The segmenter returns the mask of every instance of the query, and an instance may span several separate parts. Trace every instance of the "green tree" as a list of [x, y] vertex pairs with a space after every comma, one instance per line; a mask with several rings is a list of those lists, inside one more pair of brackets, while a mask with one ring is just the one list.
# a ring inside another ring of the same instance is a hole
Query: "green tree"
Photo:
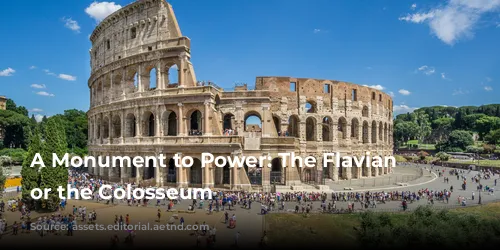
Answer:
[[489, 134], [485, 136], [485, 139], [488, 143], [493, 144], [500, 144], [500, 129], [495, 129], [497, 130], [490, 131], [490, 133]]
[[26, 148], [28, 143], [28, 139], [30, 132], [30, 120], [28, 117], [11, 110], [0, 110], [0, 128], [4, 128], [5, 136], [3, 140], [4, 147], [15, 148]]
[[499, 117], [489, 116], [482, 116], [482, 117], [475, 121], [474, 127], [475, 129], [474, 130], [478, 132], [478, 133], [481, 139], [482, 138], [492, 130], [500, 129], [500, 119]]
[[6, 110], [10, 110], [22, 115], [27, 116], [28, 116], [28, 110], [23, 106], [17, 106], [15, 102], [11, 99], [8, 99], [6, 103]]
[[27, 154], [23, 162], [22, 167], [21, 174], [22, 178], [21, 182], [22, 186], [22, 200], [32, 208], [36, 207], [35, 202], [31, 197], [30, 193], [32, 189], [40, 187], [40, 178], [39, 165], [35, 165], [34, 167], [31, 167], [31, 164], [37, 153], [42, 153], [43, 146], [41, 134], [39, 128], [36, 128], [33, 134], [30, 139], [30, 143]]
[[412, 138], [414, 138], [418, 135], [419, 129], [418, 125], [416, 123], [408, 121], [400, 121], [402, 122], [397, 122], [394, 127], [394, 136], [395, 140], [400, 141], [405, 143]]
[[447, 141], [440, 143], [439, 143], [435, 146], [441, 151], [459, 151], [455, 149], [460, 149], [460, 151], [466, 150], [467, 146], [473, 145], [474, 143], [472, 136], [472, 135], [469, 131], [461, 130], [453, 130], [455, 131], [451, 132], [449, 136]]
[[[45, 139], [42, 156], [46, 167], [41, 169], [41, 175], [40, 179], [41, 183], [40, 188], [51, 188], [48, 199], [42, 201], [42, 208], [52, 211], [57, 210], [60, 200], [57, 189], [60, 186], [66, 187], [68, 179], [68, 169], [62, 165], [53, 165], [54, 158], [53, 154], [55, 154], [59, 159], [62, 158], [67, 151], [67, 147], [66, 138], [63, 126], [58, 119], [54, 119], [48, 118], [45, 129]], [[65, 191], [63, 195], [67, 195]]]
[[431, 134], [432, 128], [431, 130], [431, 125], [429, 120], [429, 116], [425, 113], [421, 111], [416, 111], [418, 112], [414, 112], [413, 121], [417, 124], [418, 128], [417, 131], [417, 136], [419, 140], [419, 142], [423, 142], [427, 136]]

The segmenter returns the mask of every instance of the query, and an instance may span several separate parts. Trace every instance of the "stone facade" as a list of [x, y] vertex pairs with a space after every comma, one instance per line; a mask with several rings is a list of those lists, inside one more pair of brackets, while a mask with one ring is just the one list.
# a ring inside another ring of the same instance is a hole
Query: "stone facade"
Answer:
[[[91, 106], [88, 113], [89, 127], [89, 154], [95, 156], [157, 156], [161, 154], [168, 156], [164, 168], [91, 168], [90, 172], [103, 178], [115, 181], [146, 181], [159, 186], [196, 186], [241, 189], [258, 189], [269, 190], [273, 184], [291, 186], [310, 184], [321, 185], [327, 179], [337, 180], [342, 179], [367, 178], [390, 173], [388, 168], [338, 168], [333, 166], [323, 167], [322, 156], [324, 152], [338, 152], [344, 155], [363, 155], [368, 151], [373, 156], [392, 156], [392, 100], [389, 95], [371, 88], [341, 81], [285, 77], [256, 77], [255, 89], [249, 90], [246, 85], [236, 87], [233, 91], [225, 91], [214, 84], [197, 81], [190, 59], [190, 40], [182, 35], [171, 6], [163, 0], [141, 0], [126, 6], [109, 16], [95, 29], [90, 38], [93, 45], [91, 51], [91, 75], [88, 82]], [[213, 165], [201, 167], [200, 155], [204, 152], [209, 152], [216, 156], [266, 156], [268, 160], [259, 168], [220, 168]], [[292, 152], [299, 156], [315, 156], [319, 162], [315, 168], [284, 168], [277, 153]], [[195, 158], [192, 168], [176, 168], [171, 158], [178, 152]], [[245, 122], [251, 115], [261, 122], [259, 129]]]

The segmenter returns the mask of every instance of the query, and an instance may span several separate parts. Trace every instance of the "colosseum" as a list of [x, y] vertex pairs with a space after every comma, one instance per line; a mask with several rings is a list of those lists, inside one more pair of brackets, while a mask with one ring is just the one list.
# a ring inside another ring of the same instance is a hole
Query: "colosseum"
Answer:
[[[171, 5], [163, 0], [139, 0], [120, 9], [103, 20], [91, 34], [91, 75], [88, 81], [90, 92], [90, 108], [88, 112], [89, 134], [89, 156], [157, 156], [161, 154], [168, 156], [164, 167], [99, 168], [93, 166], [88, 170], [93, 174], [112, 181], [143, 182], [158, 186], [201, 187], [254, 190], [271, 190], [277, 186], [294, 188], [307, 187], [323, 189], [329, 181], [369, 178], [388, 174], [392, 171], [387, 168], [347, 168], [331, 166], [323, 167], [322, 156], [324, 152], [338, 152], [342, 155], [364, 155], [368, 150], [372, 156], [392, 156], [392, 100], [389, 95], [375, 89], [342, 81], [304, 78], [265, 76], [256, 77], [254, 88], [242, 83], [228, 91], [211, 82], [198, 81], [191, 60], [190, 39], [182, 34]], [[212, 164], [202, 167], [199, 158], [203, 152], [209, 152], [216, 156], [266, 156], [267, 160], [264, 165], [256, 168], [243, 168], [216, 167]], [[318, 159], [316, 167], [298, 168], [284, 167], [278, 153], [292, 152], [303, 157], [312, 155]], [[194, 157], [194, 165], [189, 168], [176, 168], [172, 156], [178, 154]]]

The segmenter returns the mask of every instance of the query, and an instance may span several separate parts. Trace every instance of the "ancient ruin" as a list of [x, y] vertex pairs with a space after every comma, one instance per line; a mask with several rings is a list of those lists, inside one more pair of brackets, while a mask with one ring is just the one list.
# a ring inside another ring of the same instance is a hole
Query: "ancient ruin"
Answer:
[[[182, 34], [170, 4], [162, 0], [140, 0], [124, 7], [105, 18], [91, 34], [91, 75], [88, 81], [90, 91], [89, 130], [89, 154], [93, 156], [113, 155], [122, 156], [149, 156], [161, 154], [172, 156], [177, 153], [195, 157], [206, 151], [216, 155], [236, 155], [269, 156], [270, 161], [258, 168], [237, 168], [206, 166], [202, 168], [200, 160], [195, 158], [195, 164], [190, 168], [175, 168], [172, 159], [166, 159], [165, 168], [91, 168], [90, 172], [103, 178], [115, 181], [143, 181], [160, 186], [191, 186], [239, 189], [270, 190], [275, 186], [298, 187], [306, 185], [320, 188], [329, 180], [368, 178], [390, 173], [389, 168], [338, 168], [333, 166], [323, 167], [321, 161], [323, 152], [339, 152], [343, 155], [363, 155], [368, 151], [374, 156], [387, 156], [393, 153], [392, 124], [392, 100], [389, 95], [375, 89], [341, 81], [303, 78], [262, 76], [256, 78], [255, 89], [248, 89], [247, 85], [238, 86], [232, 91], [226, 91], [211, 82], [198, 82], [190, 58], [190, 39]], [[319, 160], [315, 168], [283, 168], [277, 153], [292, 152], [301, 156], [314, 156]], [[260, 120], [260, 124], [250, 124], [248, 117], [253, 117], [251, 121]]]

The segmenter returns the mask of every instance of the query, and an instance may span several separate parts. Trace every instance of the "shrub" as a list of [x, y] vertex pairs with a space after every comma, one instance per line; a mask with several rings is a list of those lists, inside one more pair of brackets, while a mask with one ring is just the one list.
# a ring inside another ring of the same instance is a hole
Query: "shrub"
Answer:
[[439, 152], [434, 156], [436, 157], [441, 161], [448, 161], [450, 157], [450, 155], [444, 152]]
[[21, 148], [5, 148], [1, 150], [0, 151], [0, 156], [7, 156], [11, 157], [12, 161], [12, 164], [17, 165], [23, 164], [22, 163], [26, 155], [26, 150], [25, 150]]
[[416, 154], [419, 156], [420, 160], [425, 160], [426, 157], [430, 155], [425, 151], [421, 151]]

